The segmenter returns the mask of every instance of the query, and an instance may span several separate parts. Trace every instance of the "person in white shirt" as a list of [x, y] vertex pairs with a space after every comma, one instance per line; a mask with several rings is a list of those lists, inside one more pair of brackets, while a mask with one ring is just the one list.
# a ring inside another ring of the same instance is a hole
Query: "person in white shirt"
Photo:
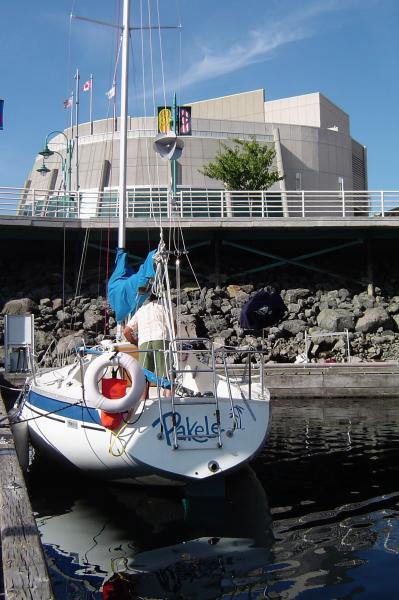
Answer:
[[[149, 302], [143, 305], [127, 323], [124, 332], [126, 339], [130, 342], [138, 345], [139, 350], [146, 351], [139, 354], [139, 361], [143, 367], [153, 372], [159, 377], [168, 377], [167, 359], [166, 357], [169, 346], [170, 335], [167, 316], [164, 308], [155, 294], [151, 294], [149, 298]], [[151, 352], [151, 350], [156, 350], [156, 352]]]

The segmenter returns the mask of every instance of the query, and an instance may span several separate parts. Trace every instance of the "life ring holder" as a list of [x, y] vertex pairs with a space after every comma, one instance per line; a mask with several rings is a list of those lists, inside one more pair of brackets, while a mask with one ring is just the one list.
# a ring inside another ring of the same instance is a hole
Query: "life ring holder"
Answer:
[[[141, 366], [133, 357], [128, 354], [120, 352], [104, 352], [91, 361], [85, 372], [84, 379], [84, 384], [86, 400], [88, 406], [111, 413], [120, 413], [128, 411], [138, 402], [142, 395], [145, 384], [145, 375]], [[99, 382], [101, 375], [107, 367], [121, 367], [126, 370], [131, 381], [131, 385], [125, 395], [118, 399], [109, 399], [102, 394], [99, 387]]]

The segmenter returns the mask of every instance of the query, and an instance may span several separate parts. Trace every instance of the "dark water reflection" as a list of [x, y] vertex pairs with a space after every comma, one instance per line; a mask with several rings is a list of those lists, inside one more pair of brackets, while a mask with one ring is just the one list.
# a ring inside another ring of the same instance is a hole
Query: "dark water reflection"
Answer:
[[37, 461], [30, 475], [30, 489], [57, 598], [105, 598], [109, 600], [129, 598], [198, 599], [235, 598], [305, 599], [397, 598], [399, 593], [396, 570], [399, 565], [399, 402], [395, 400], [373, 401], [334, 400], [297, 404], [281, 401], [274, 406], [272, 428], [267, 446], [250, 468], [227, 478], [225, 500], [201, 498], [183, 500], [177, 490], [128, 488], [66, 478], [60, 473], [50, 472]]

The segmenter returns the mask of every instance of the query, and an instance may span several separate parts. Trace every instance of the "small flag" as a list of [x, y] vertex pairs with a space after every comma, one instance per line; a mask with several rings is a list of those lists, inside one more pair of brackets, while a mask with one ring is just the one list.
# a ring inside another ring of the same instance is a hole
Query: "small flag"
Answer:
[[106, 95], [108, 99], [112, 99], [115, 95], [115, 90], [116, 92], [115, 85], [114, 85], [104, 94]]
[[91, 79], [85, 82], [83, 86], [83, 92], [89, 91], [90, 90], [92, 86], [92, 82]]
[[171, 107], [158, 107], [158, 133], [163, 133], [165, 134], [170, 132], [171, 130], [172, 118], [172, 114]]
[[73, 96], [70, 96], [69, 98], [64, 101], [64, 107], [65, 109], [69, 108], [73, 106]]
[[0, 99], [0, 130], [3, 130], [3, 114], [4, 100], [2, 99]]
[[179, 106], [179, 114], [178, 121], [179, 125], [178, 129], [180, 135], [191, 135], [191, 106], [183, 107]]

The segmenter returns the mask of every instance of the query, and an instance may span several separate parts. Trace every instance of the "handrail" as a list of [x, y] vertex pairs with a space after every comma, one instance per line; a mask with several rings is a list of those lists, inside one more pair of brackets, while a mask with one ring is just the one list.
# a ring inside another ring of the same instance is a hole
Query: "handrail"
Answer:
[[[301, 220], [315, 219], [319, 220], [328, 219], [347, 220], [360, 219], [390, 219], [399, 217], [399, 190], [290, 190], [284, 191], [284, 198], [281, 191], [275, 190], [251, 191], [241, 191], [214, 189], [179, 189], [175, 199], [168, 196], [167, 188], [156, 188], [136, 187], [127, 190], [126, 220], [155, 219], [171, 215], [180, 220], [204, 220], [221, 219], [229, 221], [244, 219], [255, 221], [290, 219]], [[63, 190], [51, 190], [32, 188], [0, 187], [0, 217], [34, 217], [38, 219], [59, 218], [71, 220], [85, 219], [108, 220], [112, 218], [117, 219], [117, 190], [113, 188], [102, 191], [83, 190], [67, 192]]]

